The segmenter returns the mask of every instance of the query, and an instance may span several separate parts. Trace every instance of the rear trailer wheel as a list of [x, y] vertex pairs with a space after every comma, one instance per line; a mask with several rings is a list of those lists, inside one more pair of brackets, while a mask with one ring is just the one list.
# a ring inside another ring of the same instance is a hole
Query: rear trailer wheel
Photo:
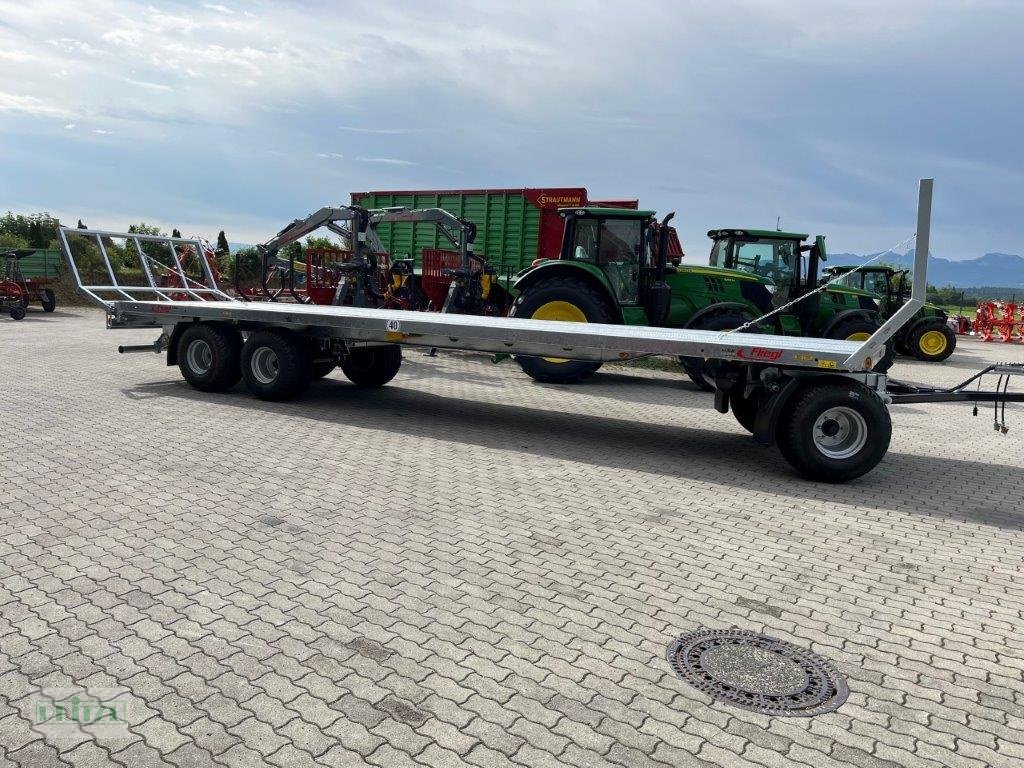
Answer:
[[353, 384], [363, 388], [375, 388], [384, 386], [393, 379], [400, 369], [402, 358], [401, 347], [397, 345], [366, 347], [353, 349], [341, 364], [342, 371]]
[[[881, 327], [877, 322], [864, 318], [853, 318], [840, 323], [828, 333], [829, 338], [860, 342], [865, 341], [876, 331]], [[886, 351], [882, 358], [875, 362], [871, 370], [877, 373], [885, 373], [892, 366], [894, 359], [894, 343], [891, 339], [886, 345]]]
[[[696, 330], [706, 330], [721, 331], [732, 330], [741, 326], [752, 319], [736, 311], [729, 310], [701, 319], [695, 324], [689, 327]], [[699, 389], [709, 392], [714, 391], [714, 387], [706, 378], [707, 361], [702, 358], [681, 356], [679, 360], [690, 379]], [[757, 332], [749, 328], [747, 332]]]
[[823, 384], [812, 384], [796, 394], [792, 405], [780, 420], [777, 442], [784, 457], [798, 471], [809, 479], [832, 483], [844, 482], [859, 477], [874, 468], [886, 454], [891, 438], [891, 421], [886, 406], [874, 391], [857, 382], [831, 381]]
[[[541, 320], [600, 323], [611, 323], [615, 322], [607, 302], [602, 294], [587, 282], [570, 277], [554, 277], [527, 288], [516, 300], [509, 316]], [[579, 382], [589, 377], [601, 367], [601, 363], [550, 357], [530, 357], [516, 356], [516, 360], [525, 373], [538, 382], [567, 384]]]
[[308, 342], [285, 330], [266, 330], [253, 333], [245, 343], [241, 355], [242, 374], [250, 391], [261, 400], [282, 401], [294, 399], [307, 388], [311, 380], [311, 366]]
[[196, 389], [209, 392], [217, 392], [229, 389], [235, 385], [241, 377], [240, 362], [241, 338], [238, 332], [231, 328], [214, 324], [196, 323], [185, 330], [178, 342], [177, 356], [179, 368], [185, 380]]
[[913, 355], [922, 361], [931, 362], [940, 362], [948, 358], [956, 348], [956, 336], [946, 324], [937, 322], [924, 324], [912, 333], [910, 341], [910, 350]]
[[43, 310], [48, 313], [55, 311], [56, 305], [56, 299], [55, 294], [52, 289], [47, 288], [42, 291], [40, 299]]

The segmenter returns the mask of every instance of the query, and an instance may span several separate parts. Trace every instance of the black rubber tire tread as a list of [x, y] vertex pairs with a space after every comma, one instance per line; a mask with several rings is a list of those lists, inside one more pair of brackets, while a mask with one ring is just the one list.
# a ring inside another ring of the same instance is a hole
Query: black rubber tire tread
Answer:
[[748, 398], [744, 397], [741, 389], [733, 389], [729, 395], [729, 401], [730, 409], [739, 424], [750, 433], [754, 432], [756, 416], [760, 405], [760, 398], [756, 393]]
[[41, 304], [43, 311], [48, 313], [56, 310], [56, 297], [52, 289], [46, 288], [41, 293]]
[[[509, 316], [531, 318], [536, 309], [551, 301], [570, 301], [581, 310], [589, 322], [606, 324], [616, 322], [611, 309], [602, 293], [586, 281], [566, 276], [557, 276], [539, 282], [529, 287], [515, 299]], [[530, 357], [516, 356], [516, 360], [524, 372], [536, 381], [543, 383], [568, 384], [577, 383], [590, 377], [602, 366], [600, 362], [577, 361], [573, 360], [561, 363], [553, 363], [541, 357]]]
[[[882, 326], [875, 321], [864, 318], [858, 318], [854, 317], [840, 323], [829, 332], [828, 338], [837, 339], [846, 339], [851, 335], [857, 333], [865, 333], [872, 334]], [[891, 339], [886, 345], [886, 354], [873, 364], [872, 371], [878, 373], [886, 373], [894, 362], [895, 352], [895, 344]]]
[[18, 303], [19, 304], [12, 305], [9, 310], [10, 317], [14, 320], [19, 321], [23, 319], [26, 315], [26, 309], [22, 304]]
[[[956, 336], [944, 322], [937, 321], [935, 322], [923, 323], [913, 332], [909, 341], [911, 354], [918, 359], [925, 362], [941, 362], [945, 360], [956, 350]], [[929, 355], [921, 349], [920, 342], [923, 335], [930, 331], [939, 331], [946, 337], [947, 345], [945, 350], [937, 355]]]
[[[184, 379], [194, 388], [206, 392], [220, 392], [232, 388], [241, 378], [240, 354], [242, 347], [241, 335], [232, 328], [213, 323], [195, 323], [186, 329], [178, 339], [177, 357], [179, 369]], [[193, 371], [188, 365], [187, 348], [195, 340], [205, 341], [210, 347], [213, 359], [210, 370], [204, 374]]]
[[[892, 426], [889, 413], [885, 405], [874, 391], [860, 383], [852, 381], [831, 380], [827, 383], [808, 385], [794, 396], [779, 421], [776, 441], [782, 455], [798, 472], [808, 479], [828, 483], [842, 483], [864, 475], [879, 463], [888, 449], [891, 438]], [[864, 417], [868, 431], [868, 438], [863, 448], [850, 458], [839, 460], [828, 458], [815, 447], [813, 437], [813, 426], [818, 416], [826, 409], [840, 405], [853, 408]]]
[[402, 364], [402, 351], [399, 345], [356, 348], [349, 353], [341, 364], [342, 373], [355, 385], [362, 388], [378, 388], [388, 384], [397, 374]]
[[311, 362], [311, 377], [313, 380], [320, 379], [328, 375], [336, 369], [337, 365], [335, 362], [331, 361]]
[[[730, 330], [736, 328], [753, 319], [751, 316], [743, 314], [736, 310], [729, 309], [702, 317], [696, 324], [686, 327], [696, 330]], [[703, 373], [706, 362], [703, 358], [679, 356], [679, 361], [691, 380], [701, 391], [714, 392], [714, 388], [704, 377]], [[753, 327], [745, 332], [758, 332]]]
[[[285, 401], [295, 399], [308, 387], [311, 381], [311, 364], [309, 345], [307, 341], [286, 330], [274, 329], [261, 331], [251, 334], [242, 349], [241, 358], [242, 375], [250, 392], [260, 399], [270, 401]], [[278, 375], [271, 383], [260, 382], [252, 372], [252, 358], [259, 347], [268, 347], [273, 350], [278, 360]]]

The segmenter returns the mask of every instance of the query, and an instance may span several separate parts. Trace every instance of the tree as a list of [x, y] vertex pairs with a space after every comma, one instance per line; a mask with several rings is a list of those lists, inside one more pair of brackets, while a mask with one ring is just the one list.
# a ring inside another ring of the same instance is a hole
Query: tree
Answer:
[[181, 239], [182, 237], [181, 232], [176, 228], [175, 227], [172, 231], [172, 235], [170, 235], [174, 238]]
[[230, 247], [225, 233], [222, 229], [218, 234], [217, 238], [216, 251], [218, 255], [223, 254], [228, 254], [230, 251]]

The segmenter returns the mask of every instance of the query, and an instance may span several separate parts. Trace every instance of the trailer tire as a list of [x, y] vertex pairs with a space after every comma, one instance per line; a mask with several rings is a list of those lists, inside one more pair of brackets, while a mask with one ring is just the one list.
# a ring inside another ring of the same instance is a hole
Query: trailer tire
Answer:
[[354, 348], [345, 358], [341, 365], [343, 374], [355, 385], [362, 388], [379, 388], [391, 381], [399, 371], [402, 361], [402, 354], [400, 345]]
[[[605, 298], [599, 290], [585, 281], [565, 276], [559, 276], [540, 281], [528, 287], [515, 301], [509, 315], [513, 317], [609, 324], [616, 322]], [[600, 362], [539, 357], [517, 356], [515, 359], [525, 373], [536, 381], [543, 383], [569, 384], [576, 383], [592, 376], [601, 366]]]
[[[696, 330], [709, 330], [718, 331], [735, 329], [750, 321], [752, 318], [734, 310], [727, 310], [702, 317], [696, 324], [686, 327]], [[699, 357], [680, 356], [679, 361], [692, 382], [701, 390], [708, 392], [714, 391], [714, 386], [705, 379], [706, 360]], [[754, 327], [746, 332], [758, 332]]]
[[[854, 317], [842, 322], [828, 332], [828, 338], [857, 341], [864, 341], [881, 327], [876, 321], [862, 317]], [[891, 339], [886, 345], [886, 351], [882, 358], [875, 362], [871, 371], [878, 373], [886, 373], [893, 364], [895, 352], [894, 343]]]
[[315, 380], [323, 378], [335, 370], [337, 366], [334, 361], [325, 361], [315, 362], [315, 361], [311, 363], [311, 379]]
[[55, 311], [56, 307], [56, 297], [54, 291], [51, 289], [47, 288], [42, 290], [40, 300], [41, 298], [41, 304], [43, 311], [49, 313]]
[[909, 340], [909, 349], [911, 354], [918, 359], [927, 362], [940, 362], [945, 360], [954, 352], [956, 345], [956, 336], [945, 323], [937, 322], [927, 322], [919, 325], [912, 333]]
[[811, 384], [796, 393], [779, 422], [777, 443], [783, 456], [794, 468], [808, 479], [830, 483], [840, 483], [857, 478], [874, 468], [886, 454], [891, 438], [891, 420], [886, 406], [874, 391], [858, 382], [833, 380], [822, 384]]
[[735, 389], [729, 393], [729, 401], [730, 409], [740, 426], [752, 434], [755, 429], [755, 423], [761, 399], [757, 394], [745, 398], [741, 389]]
[[12, 305], [9, 310], [10, 317], [14, 320], [19, 321], [23, 319], [26, 315], [26, 309], [22, 304], [18, 303], [19, 304]]
[[240, 354], [242, 344], [240, 334], [232, 328], [210, 323], [196, 323], [187, 328], [177, 341], [177, 355], [178, 365], [184, 379], [197, 390], [208, 392], [221, 392], [231, 388], [241, 379]]
[[308, 343], [287, 330], [260, 330], [250, 335], [242, 349], [241, 356], [242, 375], [250, 391], [259, 399], [271, 401], [285, 401], [297, 398], [311, 383], [311, 361]]

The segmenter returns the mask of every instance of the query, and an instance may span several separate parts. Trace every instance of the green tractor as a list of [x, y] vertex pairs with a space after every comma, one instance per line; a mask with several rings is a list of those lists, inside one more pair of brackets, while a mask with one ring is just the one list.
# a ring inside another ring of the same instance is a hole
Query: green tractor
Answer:
[[[939, 306], [926, 304], [892, 337], [896, 352], [928, 362], [940, 362], [948, 358], [956, 348], [956, 336], [947, 324], [948, 316]], [[840, 278], [837, 284], [850, 289], [865, 291], [873, 295], [878, 304], [881, 317], [888, 320], [908, 299], [910, 286], [908, 278], [909, 270], [899, 270], [886, 266], [871, 266], [860, 268], [849, 266], [834, 266], [824, 270], [823, 281]]]
[[[518, 294], [510, 315], [552, 321], [573, 321], [731, 331], [816, 287], [818, 264], [824, 256], [824, 238], [818, 237], [813, 245], [804, 245], [807, 235], [745, 230], [714, 230], [708, 234], [714, 241], [710, 266], [692, 266], [666, 262], [669, 213], [659, 225], [652, 211], [603, 208], [578, 208], [559, 211], [566, 221], [559, 260], [542, 261], [518, 275], [512, 289]], [[747, 331], [864, 340], [879, 327], [877, 304], [868, 293], [845, 288], [816, 295], [795, 305], [790, 314], [779, 314]], [[537, 381], [568, 384], [587, 378], [600, 367], [600, 363], [552, 358], [517, 357], [520, 366]], [[712, 389], [704, 360], [685, 358], [681, 361], [693, 381], [704, 390]], [[875, 369], [886, 370], [890, 354]]]

